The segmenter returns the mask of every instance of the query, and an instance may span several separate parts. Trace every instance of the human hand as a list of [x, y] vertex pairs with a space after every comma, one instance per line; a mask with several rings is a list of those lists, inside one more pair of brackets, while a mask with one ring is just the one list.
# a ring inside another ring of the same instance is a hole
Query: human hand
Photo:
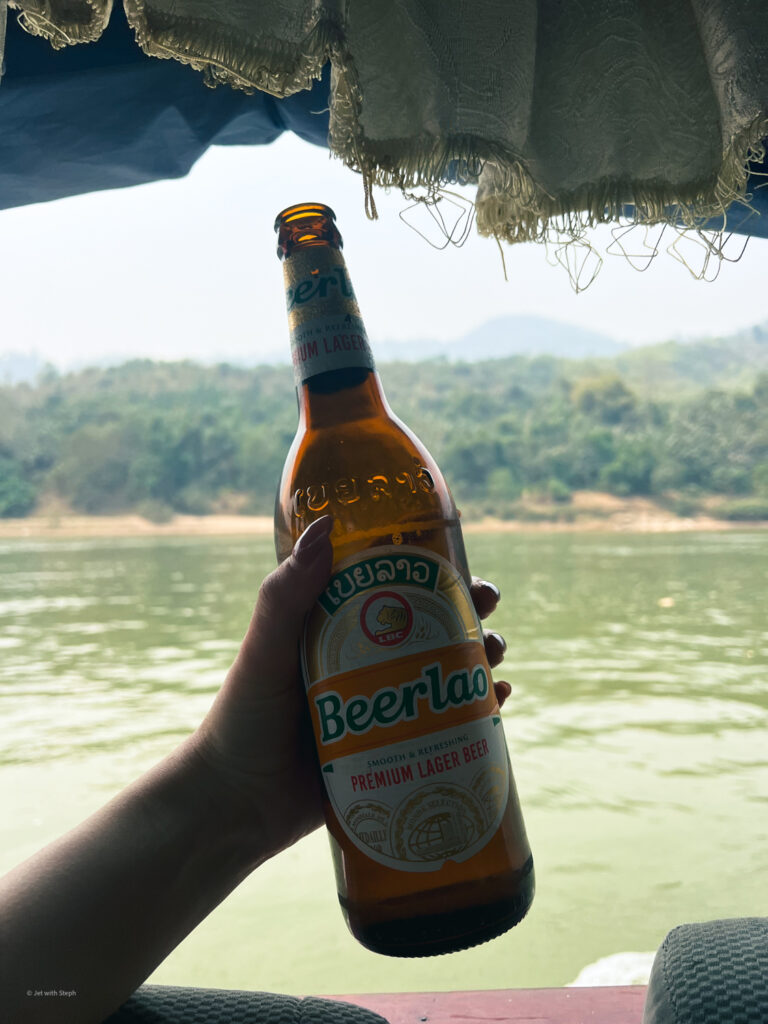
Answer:
[[[486, 618], [495, 611], [500, 599], [500, 593], [497, 587], [488, 581], [473, 576], [470, 588], [470, 595], [478, 615], [481, 620]], [[489, 664], [492, 669], [497, 667], [503, 661], [507, 646], [503, 636], [497, 632], [489, 630], [484, 630], [484, 645]], [[494, 680], [494, 687], [495, 693], [500, 709], [511, 693], [511, 686], [506, 680]]]
[[[211, 710], [192, 739], [192, 749], [206, 765], [213, 782], [229, 805], [234, 824], [253, 849], [253, 867], [317, 828], [323, 821], [321, 780], [304, 689], [300, 676], [299, 645], [305, 617], [329, 580], [333, 554], [329, 536], [333, 521], [330, 516], [315, 521], [302, 535], [289, 558], [264, 580], [245, 639]], [[497, 587], [475, 577], [469, 590], [479, 616], [483, 619], [495, 609], [500, 596]], [[492, 668], [501, 662], [506, 646], [500, 634], [486, 631], [484, 638], [487, 657]], [[494, 684], [500, 706], [511, 691], [508, 683], [499, 681]]]

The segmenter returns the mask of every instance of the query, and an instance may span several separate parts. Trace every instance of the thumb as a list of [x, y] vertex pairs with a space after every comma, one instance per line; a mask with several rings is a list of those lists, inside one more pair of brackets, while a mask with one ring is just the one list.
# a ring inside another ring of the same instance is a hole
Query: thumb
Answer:
[[329, 535], [334, 521], [331, 516], [323, 516], [308, 527], [298, 540], [291, 555], [263, 581], [253, 615], [241, 649], [241, 655], [248, 660], [258, 659], [262, 672], [285, 671], [287, 662], [296, 654], [305, 618], [328, 581], [332, 567], [333, 551]]

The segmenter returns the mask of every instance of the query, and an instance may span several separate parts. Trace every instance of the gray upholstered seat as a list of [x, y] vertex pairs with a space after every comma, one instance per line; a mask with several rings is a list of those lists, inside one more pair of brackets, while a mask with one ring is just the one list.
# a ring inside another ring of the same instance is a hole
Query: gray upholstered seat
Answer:
[[768, 918], [743, 918], [681, 925], [668, 934], [657, 953], [650, 976], [642, 1024], [768, 1024]]
[[304, 999], [271, 993], [164, 986], [144, 985], [135, 992], [122, 1007], [109, 1017], [103, 1024], [386, 1024], [383, 1018], [365, 1008], [337, 1001], [309, 997]]

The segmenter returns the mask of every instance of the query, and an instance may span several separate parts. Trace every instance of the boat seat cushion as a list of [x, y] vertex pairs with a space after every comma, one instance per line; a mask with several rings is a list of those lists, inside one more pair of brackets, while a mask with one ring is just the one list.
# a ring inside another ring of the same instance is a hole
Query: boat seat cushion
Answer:
[[766, 1024], [768, 1020], [768, 918], [743, 918], [680, 925], [669, 933], [656, 954], [649, 981], [642, 1024]]
[[104, 1024], [386, 1024], [383, 1018], [368, 1009], [343, 1002], [312, 997], [302, 998], [270, 993], [169, 986], [143, 985], [117, 1011], [108, 1017]]

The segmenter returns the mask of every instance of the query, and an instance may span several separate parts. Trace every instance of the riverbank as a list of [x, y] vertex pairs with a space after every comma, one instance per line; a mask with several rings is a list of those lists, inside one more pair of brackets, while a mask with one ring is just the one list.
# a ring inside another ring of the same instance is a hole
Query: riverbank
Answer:
[[[623, 498], [595, 492], [575, 493], [569, 503], [562, 505], [529, 504], [519, 518], [463, 517], [464, 533], [578, 532], [663, 533], [768, 529], [767, 520], [748, 522], [720, 519], [711, 513], [679, 516], [651, 500], [643, 498]], [[228, 514], [215, 514], [203, 516], [177, 515], [164, 522], [155, 522], [136, 514], [92, 516], [58, 513], [16, 519], [0, 519], [0, 539], [29, 538], [52, 539], [173, 536], [269, 536], [273, 529], [271, 517]]]

